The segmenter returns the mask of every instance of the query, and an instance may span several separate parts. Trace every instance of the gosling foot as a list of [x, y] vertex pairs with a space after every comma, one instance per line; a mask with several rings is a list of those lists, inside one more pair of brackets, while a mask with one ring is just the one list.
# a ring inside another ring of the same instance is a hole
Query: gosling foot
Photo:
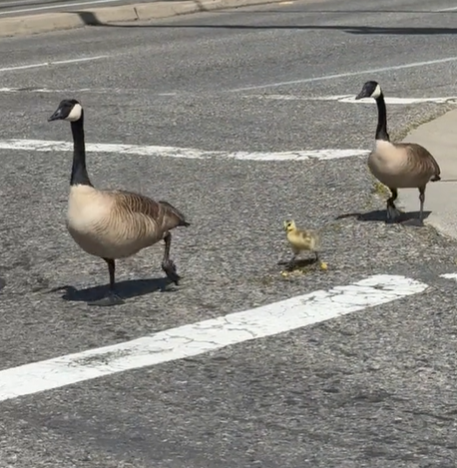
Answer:
[[121, 305], [125, 303], [121, 298], [112, 291], [110, 291], [107, 295], [100, 299], [93, 301], [89, 302], [88, 305], [92, 306], [107, 307], [119, 305]]
[[175, 263], [170, 259], [163, 261], [161, 267], [162, 265], [162, 269], [170, 280], [175, 284], [178, 285], [178, 283], [181, 278], [177, 273], [177, 269]]

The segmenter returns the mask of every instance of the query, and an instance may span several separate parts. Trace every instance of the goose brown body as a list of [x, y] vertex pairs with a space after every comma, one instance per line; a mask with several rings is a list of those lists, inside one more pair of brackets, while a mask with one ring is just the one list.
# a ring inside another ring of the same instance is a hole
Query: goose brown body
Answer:
[[428, 182], [433, 181], [440, 176], [440, 168], [433, 156], [423, 147], [417, 144], [411, 143], [393, 143], [383, 140], [376, 140], [374, 149], [370, 154], [368, 158], [368, 166], [373, 175], [382, 183], [388, 187], [399, 188], [412, 188], [425, 187]]
[[160, 241], [167, 235], [168, 231], [178, 226], [187, 224], [182, 214], [173, 207], [165, 202], [157, 202], [143, 195], [131, 192], [114, 190], [110, 191], [99, 190], [87, 185], [73, 185], [70, 190], [67, 218], [67, 228], [74, 241], [88, 254], [104, 258], [117, 259], [129, 257], [150, 246]]

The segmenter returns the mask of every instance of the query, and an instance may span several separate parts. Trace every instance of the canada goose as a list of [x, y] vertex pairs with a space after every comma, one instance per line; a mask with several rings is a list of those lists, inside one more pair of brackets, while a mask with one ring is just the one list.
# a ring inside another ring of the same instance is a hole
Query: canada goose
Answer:
[[419, 219], [411, 220], [406, 224], [423, 226], [423, 212], [426, 184], [430, 181], [434, 182], [440, 180], [440, 167], [430, 152], [419, 144], [411, 143], [391, 143], [387, 128], [387, 120], [385, 100], [381, 87], [376, 81], [367, 81], [355, 100], [372, 97], [376, 101], [378, 112], [378, 120], [375, 137], [375, 147], [368, 157], [368, 166], [373, 175], [383, 184], [389, 188], [392, 195], [387, 201], [387, 221], [392, 223], [400, 214], [394, 203], [398, 196], [398, 188], [419, 188], [420, 209]]
[[124, 303], [115, 293], [115, 259], [130, 257], [144, 248], [163, 240], [165, 245], [162, 268], [170, 280], [177, 284], [179, 279], [174, 262], [170, 259], [171, 235], [170, 230], [178, 226], [190, 226], [183, 214], [166, 201], [155, 201], [141, 194], [120, 190], [98, 190], [92, 185], [86, 167], [86, 158], [84, 128], [84, 112], [80, 103], [73, 99], [61, 101], [56, 111], [49, 117], [48, 121], [65, 120], [71, 122], [74, 147], [67, 218], [67, 229], [74, 240], [86, 253], [102, 258], [107, 263], [109, 274], [109, 291], [104, 298], [91, 303], [91, 305], [109, 306]]
[[293, 252], [293, 256], [289, 263], [289, 268], [293, 267], [297, 257], [302, 251], [310, 251], [314, 253], [316, 262], [319, 261], [319, 254], [318, 252], [320, 241], [318, 234], [314, 231], [297, 228], [296, 224], [294, 220], [286, 220], [283, 224], [287, 240]]

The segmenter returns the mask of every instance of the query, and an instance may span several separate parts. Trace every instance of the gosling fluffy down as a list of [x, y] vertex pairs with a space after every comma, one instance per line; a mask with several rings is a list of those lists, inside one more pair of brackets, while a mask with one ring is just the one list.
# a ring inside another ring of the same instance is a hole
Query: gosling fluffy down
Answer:
[[293, 256], [289, 263], [289, 266], [293, 266], [297, 257], [301, 252], [310, 251], [314, 253], [316, 261], [319, 261], [320, 238], [316, 231], [302, 229], [298, 229], [294, 220], [286, 220], [284, 223], [284, 229], [286, 232], [286, 237], [293, 253]]
[[441, 172], [438, 164], [430, 152], [419, 144], [411, 143], [391, 143], [387, 128], [387, 117], [386, 106], [382, 89], [376, 81], [367, 81], [355, 99], [372, 98], [376, 101], [378, 113], [378, 121], [375, 136], [375, 146], [368, 158], [368, 166], [373, 175], [383, 184], [389, 188], [392, 195], [387, 201], [387, 221], [391, 222], [396, 220], [400, 214], [394, 203], [398, 196], [398, 188], [415, 188], [419, 189], [420, 210], [419, 219], [409, 221], [408, 224], [423, 226], [423, 213], [426, 185], [430, 182], [439, 181]]
[[170, 231], [179, 226], [190, 226], [183, 214], [166, 201], [155, 201], [145, 195], [122, 190], [101, 190], [94, 187], [90, 180], [86, 166], [86, 155], [84, 129], [84, 110], [77, 100], [62, 100], [57, 109], [48, 120], [50, 121], [61, 120], [70, 121], [74, 146], [67, 217], [67, 229], [74, 240], [86, 253], [102, 258], [107, 263], [110, 281], [108, 294], [103, 298], [90, 304], [95, 305], [111, 305], [124, 303], [115, 293], [115, 260], [132, 256], [141, 250], [163, 240], [165, 245], [162, 267], [168, 278], [177, 284], [179, 279], [174, 262], [170, 259], [171, 237]]

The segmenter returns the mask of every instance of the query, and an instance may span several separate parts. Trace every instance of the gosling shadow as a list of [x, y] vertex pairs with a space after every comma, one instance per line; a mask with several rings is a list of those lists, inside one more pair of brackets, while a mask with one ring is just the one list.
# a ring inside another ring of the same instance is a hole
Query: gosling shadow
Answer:
[[5, 287], [6, 283], [6, 281], [2, 278], [0, 278], [0, 291]]
[[313, 256], [312, 258], [298, 259], [293, 262], [293, 264], [290, 263], [290, 260], [282, 260], [278, 262], [278, 265], [285, 266], [287, 271], [292, 271], [296, 269], [300, 269], [309, 267], [318, 263], [316, 259]]
[[[356, 212], [343, 214], [336, 217], [335, 220], [339, 220], [349, 218], [355, 218], [359, 221], [366, 222], [387, 222], [387, 214], [386, 210], [375, 210], [368, 212], [364, 213], [360, 213]], [[410, 222], [413, 220], [419, 220], [420, 211], [413, 211], [411, 212], [401, 212], [400, 216], [393, 222], [388, 224], [402, 224]], [[423, 210], [423, 220], [427, 219], [431, 212]]]
[[[116, 282], [116, 287], [115, 291], [117, 296], [124, 300], [130, 299], [147, 295], [158, 291], [163, 292], [174, 292], [178, 289], [166, 287], [173, 283], [166, 277], [164, 278], [139, 279], [133, 280], [128, 280]], [[109, 289], [109, 285], [103, 285], [90, 287], [78, 290], [74, 286], [65, 285], [51, 289], [49, 293], [64, 291], [64, 293], [61, 297], [63, 300], [71, 302], [93, 302], [105, 297]]]

